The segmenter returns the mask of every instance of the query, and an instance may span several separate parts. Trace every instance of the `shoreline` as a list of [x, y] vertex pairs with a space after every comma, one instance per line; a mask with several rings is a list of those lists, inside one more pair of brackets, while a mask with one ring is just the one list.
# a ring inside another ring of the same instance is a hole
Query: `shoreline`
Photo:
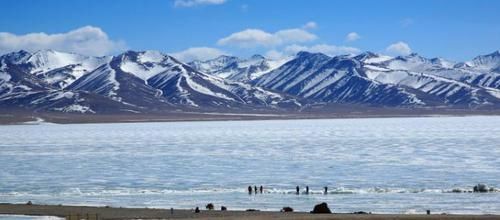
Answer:
[[175, 122], [206, 122], [229, 121], [257, 121], [280, 120], [311, 120], [334, 119], [355, 119], [378, 118], [421, 118], [444, 117], [467, 117], [490, 116], [500, 116], [500, 112], [495, 111], [487, 112], [462, 112], [435, 112], [421, 113], [417, 112], [395, 113], [359, 113], [354, 114], [338, 113], [310, 113], [298, 114], [256, 113], [252, 114], [248, 113], [226, 113], [210, 112], [204, 113], [190, 112], [171, 114], [145, 114], [135, 115], [131, 114], [121, 115], [97, 115], [65, 114], [39, 114], [33, 115], [5, 113], [0, 113], [0, 125], [28, 125], [51, 124], [95, 124], [118, 123], [140, 123]]
[[393, 219], [414, 220], [423, 219], [447, 219], [451, 220], [474, 219], [481, 220], [500, 219], [500, 215], [475, 215], [461, 214], [459, 215], [438, 213], [429, 215], [423, 214], [358, 214], [344, 213], [322, 214], [313, 214], [305, 212], [293, 212], [265, 211], [226, 211], [204, 210], [195, 214], [193, 210], [179, 209], [174, 209], [172, 214], [171, 209], [141, 208], [107, 207], [81, 206], [51, 205], [36, 205], [0, 203], [0, 215], [17, 215], [40, 216], [52, 216], [64, 218], [69, 215], [78, 215], [82, 216], [91, 215], [98, 215], [100, 220], [113, 219], [222, 219], [220, 218], [229, 219], [285, 219], [336, 219], [340, 220], [347, 219], [361, 219], [372, 220]]

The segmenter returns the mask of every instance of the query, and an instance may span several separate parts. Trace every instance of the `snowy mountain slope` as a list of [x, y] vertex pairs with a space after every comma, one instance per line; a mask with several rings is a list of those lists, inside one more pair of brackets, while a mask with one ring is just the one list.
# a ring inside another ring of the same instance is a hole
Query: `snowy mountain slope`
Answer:
[[322, 102], [339, 103], [361, 103], [373, 105], [410, 105], [422, 103], [421, 101], [412, 94], [408, 93], [403, 89], [388, 85], [383, 85], [371, 81], [365, 77], [363, 73], [359, 71], [361, 67], [360, 62], [347, 56], [339, 56], [332, 58], [320, 53], [316, 53], [300, 52], [295, 59], [290, 61], [279, 68], [255, 80], [254, 83], [262, 87]]
[[54, 111], [84, 113], [93, 113], [107, 111], [117, 111], [130, 108], [108, 98], [94, 94], [71, 91], [65, 91], [52, 88], [49, 84], [30, 73], [25, 67], [27, 65], [12, 63], [13, 60], [2, 62], [0, 69], [0, 105], [3, 108], [20, 108], [31, 109], [34, 111]]
[[[371, 69], [380, 68], [378, 69], [385, 70], [408, 71], [418, 73], [424, 73], [441, 77], [481, 87], [488, 87], [496, 89], [499, 89], [500, 81], [500, 74], [494, 72], [472, 68], [471, 66], [466, 65], [456, 64], [453, 62], [438, 58], [429, 59], [422, 57], [415, 53], [407, 56], [401, 56], [394, 58], [387, 59], [385, 56], [373, 54], [372, 56], [384, 57], [384, 61], [376, 63], [370, 63], [364, 62], [361, 55], [356, 58], [361, 61]], [[499, 59], [498, 63], [500, 63]]]
[[50, 90], [50, 86], [43, 81], [32, 75], [26, 72], [24, 67], [20, 66], [0, 57], [0, 100], [4, 100], [10, 97], [23, 97], [35, 92]]
[[30, 53], [26, 51], [21, 51], [7, 54], [6, 59], [15, 64], [21, 65], [30, 73], [41, 79], [55, 88], [63, 88], [70, 84], [85, 74], [93, 70], [104, 63], [108, 61], [111, 57], [95, 57], [87, 56], [71, 53], [67, 53], [51, 50], [41, 50], [33, 53]]
[[[258, 78], [253, 81], [254, 84], [260, 86], [274, 90], [287, 92], [290, 90], [289, 89], [302, 82], [302, 80], [314, 74], [320, 68], [332, 58], [320, 53], [316, 53], [300, 52], [294, 59], [288, 62], [276, 69], [265, 75]], [[288, 93], [296, 95], [300, 93], [296, 91], [294, 92], [290, 92]]]
[[264, 57], [260, 55], [255, 55], [247, 59], [241, 59], [237, 57], [227, 56], [222, 56], [211, 60], [203, 61], [194, 61], [187, 64], [199, 71], [234, 81], [244, 82], [248, 82], [269, 72], [285, 63], [288, 59], [275, 60], [271, 60]]
[[331, 58], [325, 55], [302, 52], [297, 55], [295, 59], [285, 64], [279, 68], [253, 81], [256, 85], [305, 98], [323, 102], [340, 103], [361, 103], [373, 105], [406, 106], [442, 105], [447, 106], [457, 105], [468, 106], [493, 105], [499, 104], [498, 76], [494, 73], [479, 73], [464, 69], [454, 68], [454, 63], [440, 58], [427, 59], [416, 54], [394, 58], [367, 52], [354, 57], [348, 56], [338, 56]]
[[174, 104], [189, 107], [221, 107], [226, 108], [241, 107], [267, 107], [276, 105], [283, 101], [289, 101], [283, 96], [257, 89], [245, 84], [228, 81], [218, 77], [199, 72], [170, 56], [154, 51], [145, 51], [141, 52], [129, 51], [114, 58], [108, 63], [85, 75], [70, 85], [67, 89], [90, 92], [108, 97], [118, 101], [137, 106], [149, 106]]
[[426, 73], [420, 73], [403, 70], [390, 70], [382, 71], [379, 69], [372, 69], [369, 65], [365, 70], [368, 77], [369, 78], [377, 82], [384, 84], [401, 86], [414, 89], [429, 95], [435, 96], [435, 98], [441, 99], [444, 104], [478, 105], [491, 103], [489, 101], [497, 102], [496, 98], [491, 96], [498, 91], [492, 89], [490, 90], [477, 87], [457, 81]]
[[500, 72], [497, 71], [500, 69], [500, 51], [496, 51], [490, 54], [477, 56], [473, 60], [465, 62], [465, 66], [464, 64], [458, 65], [466, 68], [468, 68], [467, 67], [482, 71], [494, 71], [500, 73]]
[[122, 64], [128, 60], [130, 53], [128, 52], [111, 59], [111, 61], [102, 65], [95, 70], [85, 75], [67, 87], [69, 90], [76, 91], [84, 91], [107, 97], [124, 104], [141, 108], [155, 109], [168, 108], [172, 106], [161, 95], [161, 91], [147, 85], [143, 79], [132, 73], [124, 72], [122, 69]]
[[440, 99], [446, 104], [478, 105], [496, 103], [498, 102], [497, 97], [500, 81], [500, 75], [492, 72], [482, 72], [469, 68], [457, 68], [452, 62], [439, 58], [427, 59], [416, 54], [412, 54], [407, 56], [402, 56], [376, 63], [365, 63], [364, 66], [366, 74], [369, 78], [381, 83], [397, 85], [403, 86], [415, 89]]
[[172, 57], [168, 57], [163, 65], [168, 68], [164, 71], [148, 79], [148, 85], [161, 90], [164, 95], [171, 103], [189, 105], [195, 107], [205, 106], [231, 108], [240, 108], [247, 106], [254, 108], [278, 106], [282, 103], [297, 103], [297, 107], [301, 104], [294, 100], [285, 96], [263, 90], [244, 83], [235, 82], [201, 72], [179, 61]]
[[317, 104], [321, 106], [326, 103], [368, 105], [366, 106], [465, 108], [500, 107], [500, 73], [495, 71], [500, 68], [499, 52], [477, 57], [470, 61], [457, 63], [440, 58], [427, 58], [414, 54], [406, 56], [393, 57], [367, 52], [354, 56], [342, 56], [330, 57], [320, 53], [299, 52], [296, 56], [286, 61], [272, 61], [260, 56], [254, 56], [248, 59], [224, 56], [212, 60], [185, 64], [170, 56], [156, 51], [128, 51], [117, 56], [94, 57], [48, 50], [33, 52], [20, 51], [0, 56], [0, 107], [5, 108], [21, 108], [36, 111], [52, 111], [97, 114], [104, 112], [157, 112], [179, 110], [197, 111], [270, 110], [298, 110]]

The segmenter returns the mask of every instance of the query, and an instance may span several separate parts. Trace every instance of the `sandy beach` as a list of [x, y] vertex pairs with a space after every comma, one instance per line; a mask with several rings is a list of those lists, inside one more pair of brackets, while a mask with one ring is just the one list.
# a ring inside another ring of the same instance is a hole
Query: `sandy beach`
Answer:
[[345, 214], [341, 213], [327, 214], [312, 214], [304, 212], [289, 212], [287, 213], [267, 211], [215, 211], [203, 210], [199, 213], [196, 213], [192, 210], [183, 210], [175, 209], [172, 214], [170, 209], [134, 208], [99, 207], [81, 206], [49, 205], [4, 204], [0, 204], [0, 214], [22, 215], [49, 216], [65, 217], [69, 215], [77, 215], [86, 216], [87, 214], [95, 216], [96, 213], [101, 220], [108, 219], [250, 219], [330, 219], [334, 220], [351, 219], [364, 219], [368, 220], [397, 219], [411, 220], [426, 219], [445, 219], [449, 220], [462, 219], [475, 219], [479, 220], [500, 219], [499, 215], [470, 215], [434, 214], [429, 215], [419, 214]]

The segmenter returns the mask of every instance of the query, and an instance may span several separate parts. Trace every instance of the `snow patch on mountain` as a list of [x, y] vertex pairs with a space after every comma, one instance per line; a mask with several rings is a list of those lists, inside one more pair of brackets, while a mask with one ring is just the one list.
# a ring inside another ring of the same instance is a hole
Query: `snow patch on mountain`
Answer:
[[90, 113], [94, 114], [97, 113], [88, 106], [81, 105], [77, 104], [72, 104], [70, 105], [65, 107], [57, 108], [53, 108], [53, 110], [59, 111], [67, 113]]

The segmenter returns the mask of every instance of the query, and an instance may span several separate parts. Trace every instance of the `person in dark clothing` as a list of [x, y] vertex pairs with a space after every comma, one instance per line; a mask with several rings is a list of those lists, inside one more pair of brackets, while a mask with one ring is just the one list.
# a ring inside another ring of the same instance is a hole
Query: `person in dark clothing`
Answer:
[[298, 195], [300, 192], [300, 190], [299, 186], [296, 186], [296, 194]]
[[195, 209], [195, 213], [200, 213], [200, 211], [199, 207], [196, 207]]
[[263, 186], [261, 184], [260, 188], [260, 192], [262, 195], [263, 191]]
[[257, 186], [255, 184], [254, 189], [254, 193], [257, 194], [258, 190]]
[[309, 194], [309, 186], [306, 186], [306, 194]]
[[250, 186], [248, 186], [248, 193], [251, 194], [252, 194], [252, 187]]
[[324, 188], [324, 194], [328, 194], [328, 187], [326, 185]]

